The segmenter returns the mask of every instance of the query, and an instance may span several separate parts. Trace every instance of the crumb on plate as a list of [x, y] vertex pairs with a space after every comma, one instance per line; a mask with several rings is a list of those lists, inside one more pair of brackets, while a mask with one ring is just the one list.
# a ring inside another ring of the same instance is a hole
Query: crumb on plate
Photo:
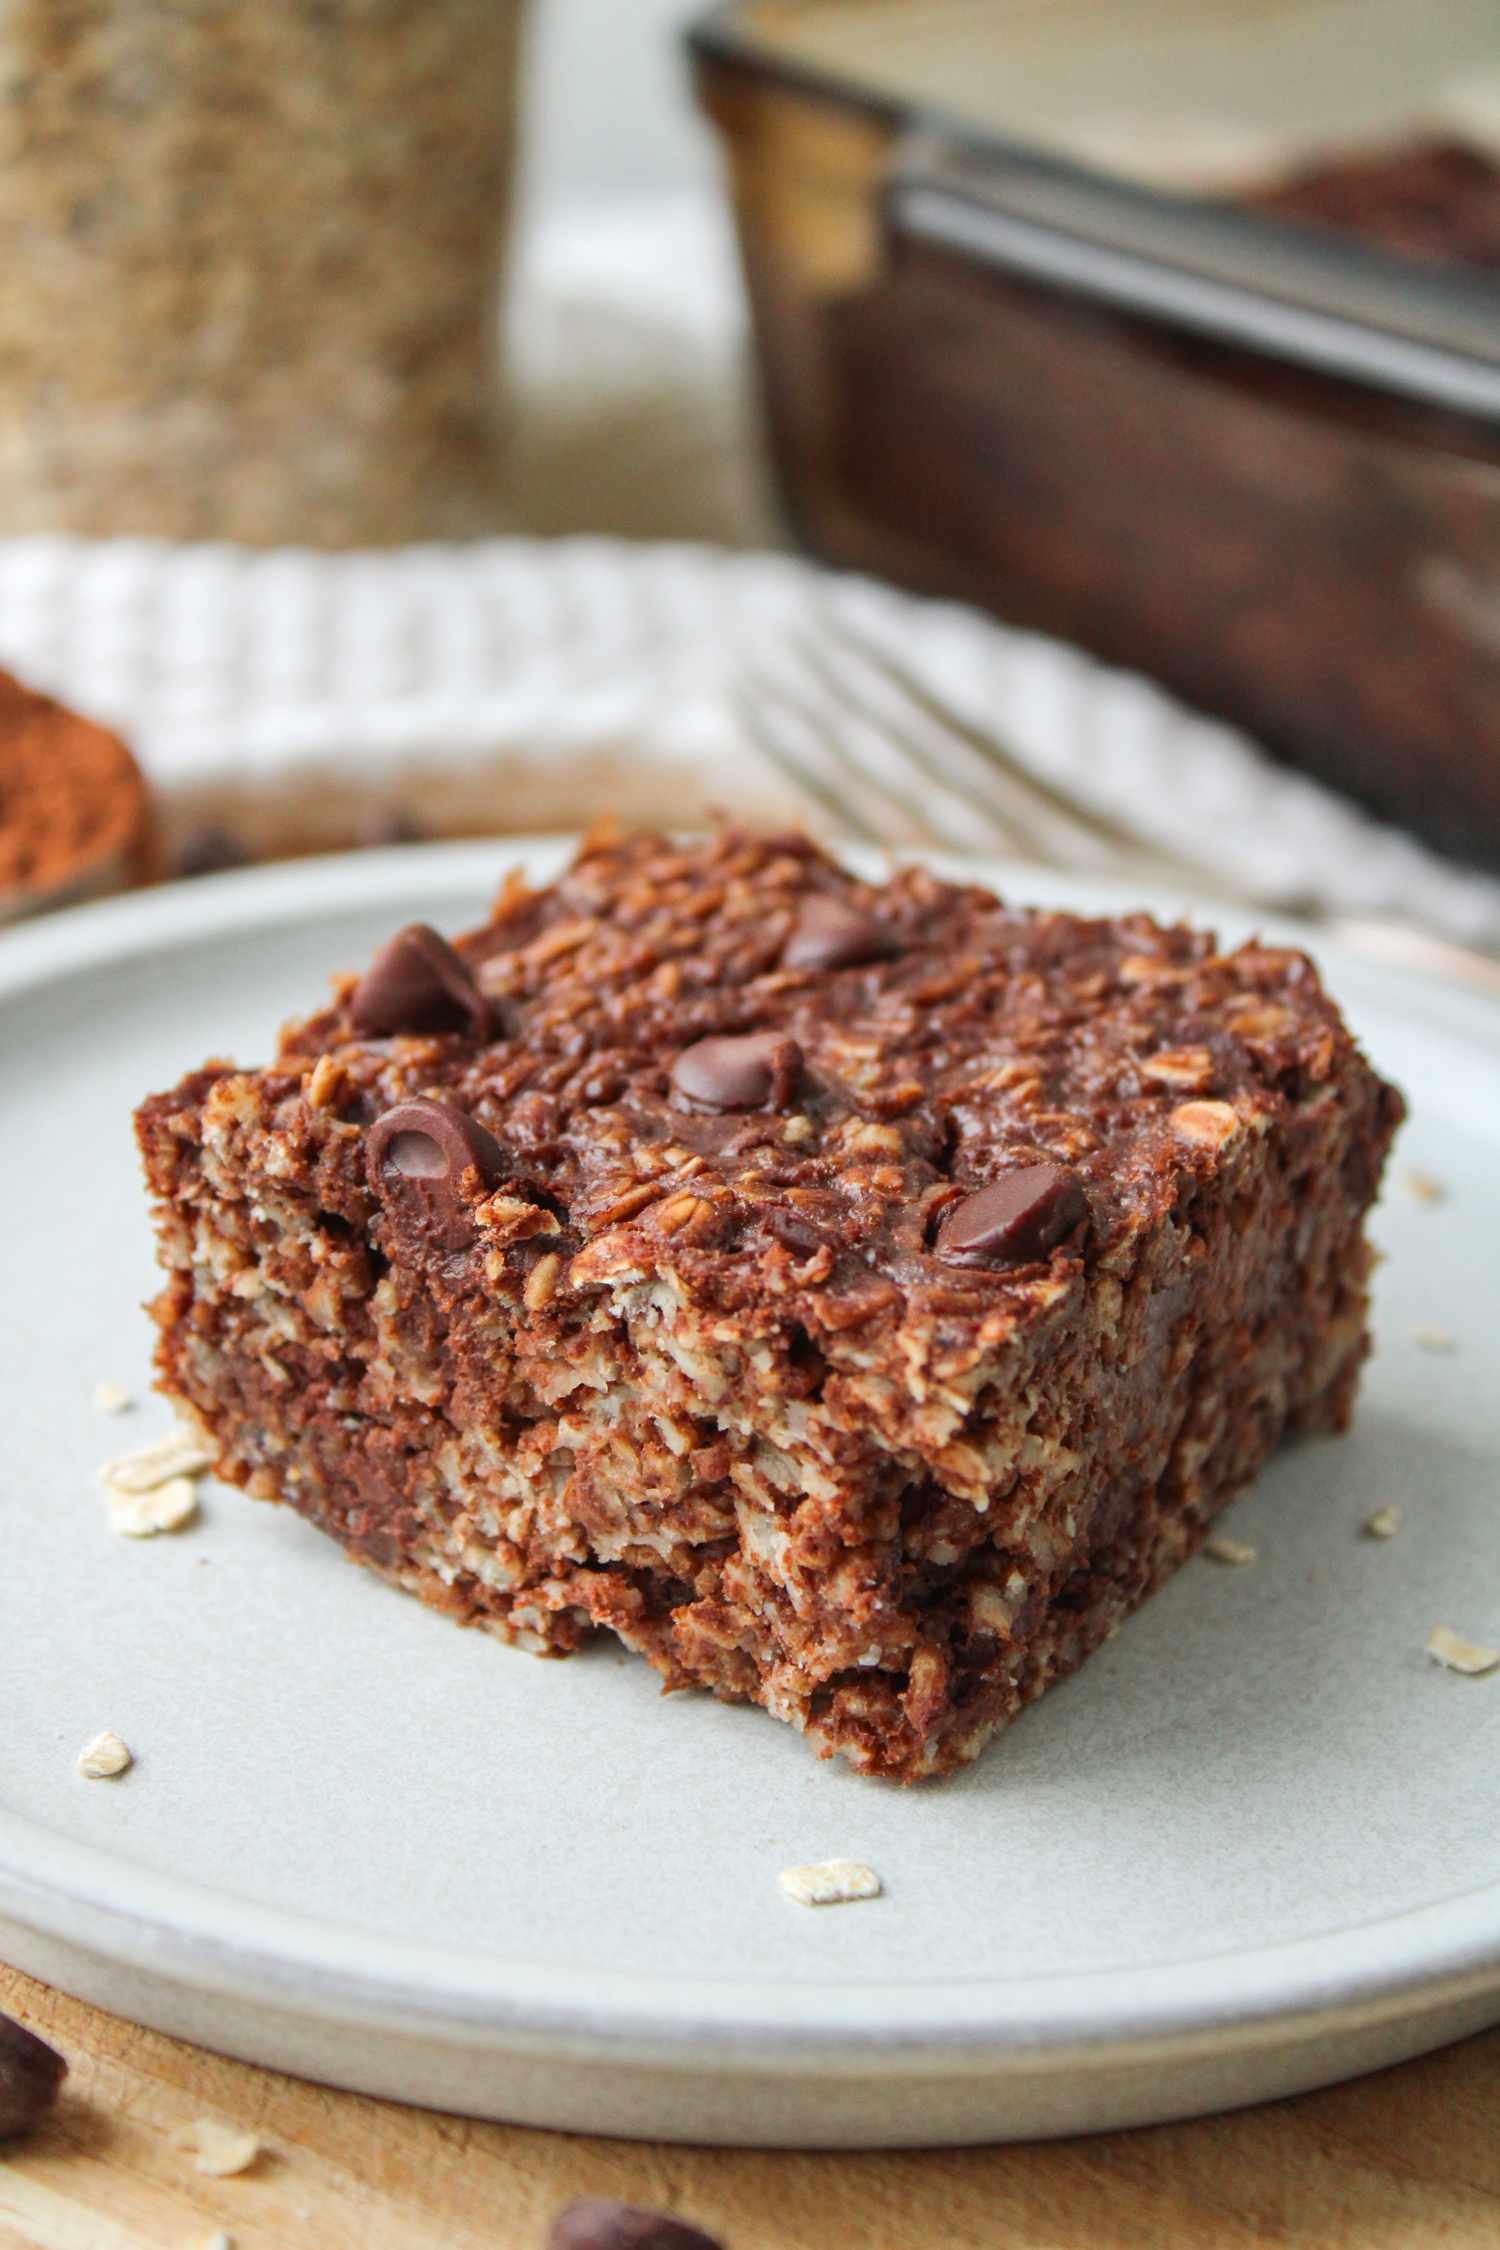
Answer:
[[75, 1769], [86, 1778], [112, 1778], [123, 1774], [133, 1763], [132, 1753], [116, 1735], [107, 1731], [93, 1738], [78, 1755]]
[[881, 1896], [883, 1887], [879, 1878], [868, 1866], [851, 1861], [835, 1860], [784, 1869], [777, 1880], [787, 1895], [802, 1904], [810, 1906], [852, 1902]]
[[1481, 1676], [1500, 1666], [1500, 1652], [1469, 1641], [1445, 1627], [1434, 1628], [1425, 1646], [1425, 1653], [1443, 1668], [1471, 1676]]
[[200, 1475], [210, 1467], [210, 1455], [199, 1437], [180, 1422], [165, 1434], [103, 1464], [99, 1472], [100, 1481], [111, 1491], [124, 1494], [143, 1494], [176, 1478]]
[[143, 1493], [129, 1493], [108, 1487], [108, 1500], [111, 1526], [119, 1535], [139, 1539], [184, 1528], [197, 1514], [196, 1492], [189, 1477], [173, 1477]]

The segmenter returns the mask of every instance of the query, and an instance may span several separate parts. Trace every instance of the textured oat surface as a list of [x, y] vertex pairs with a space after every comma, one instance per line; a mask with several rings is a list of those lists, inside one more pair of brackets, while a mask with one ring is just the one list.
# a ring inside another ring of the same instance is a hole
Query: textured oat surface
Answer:
[[[170, 1280], [158, 1304], [163, 1381], [210, 1432], [222, 1473], [300, 1508], [363, 1559], [456, 1613], [536, 1649], [564, 1652], [607, 1625], [679, 1685], [757, 1701], [865, 1771], [912, 1779], [965, 1761], [1036, 1693], [1077, 1664], [1189, 1552], [1287, 1429], [1342, 1425], [1366, 1346], [1364, 1217], [1399, 1113], [1299, 954], [1252, 945], [1222, 957], [1209, 933], [1023, 912], [907, 868], [878, 890], [856, 885], [802, 840], [728, 834], [692, 850], [647, 837], [600, 843], [547, 893], [508, 888], [490, 925], [461, 943], [500, 1034], [356, 1035], [349, 978], [262, 1073], [212, 1066], [144, 1105], [139, 1122]], [[499, 1175], [464, 1174], [459, 1246], [414, 1217], [406, 1183], [366, 1161], [375, 1120], [415, 1096], [464, 1112], [499, 1142]], [[1085, 1216], [1046, 1254], [994, 1267], [946, 1262], [937, 1229], [972, 1190], [1043, 1161], [1069, 1169]], [[673, 1062], [700, 1039], [763, 1033], [796, 1040], [806, 1067], [777, 1105], [716, 1114], [674, 1088]], [[842, 968], [788, 968], [811, 893], [878, 921], [887, 956]]]

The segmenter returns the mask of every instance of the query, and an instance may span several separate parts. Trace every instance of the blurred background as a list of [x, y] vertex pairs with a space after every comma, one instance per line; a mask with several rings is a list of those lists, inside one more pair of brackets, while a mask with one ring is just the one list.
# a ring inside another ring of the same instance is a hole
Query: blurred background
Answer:
[[515, 529], [541, 535], [589, 532], [758, 546], [785, 543], [763, 449], [751, 361], [750, 323], [719, 149], [711, 126], [694, 104], [683, 32], [704, 10], [692, 0], [542, 0], [533, 9], [522, 65], [522, 115], [511, 292], [505, 318], [505, 502]]
[[1500, 0], [916, 0], [187, 0], [101, 0], [53, 13], [0, 4], [0, 659], [17, 677], [0, 704], [0, 913], [10, 918], [119, 887], [285, 855], [622, 818], [695, 823], [715, 809], [904, 845], [942, 845], [1229, 895], [1337, 920], [1392, 948], [1500, 948]]

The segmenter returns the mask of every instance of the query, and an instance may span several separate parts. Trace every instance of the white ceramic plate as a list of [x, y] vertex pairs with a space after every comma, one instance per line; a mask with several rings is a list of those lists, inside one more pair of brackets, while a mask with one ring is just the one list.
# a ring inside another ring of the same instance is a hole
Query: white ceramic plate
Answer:
[[[357, 1569], [296, 1517], [210, 1486], [195, 1529], [138, 1544], [111, 1533], [94, 1468], [168, 1422], [148, 1393], [150, 1237], [130, 1131], [131, 1105], [213, 1053], [263, 1059], [276, 1026], [405, 919], [464, 927], [518, 854], [550, 873], [561, 847], [454, 846], [268, 869], [84, 909], [0, 937], [0, 1240], [6, 1312], [0, 1517], [0, 1954], [96, 2003], [212, 2046], [333, 2082], [481, 2115], [666, 2138], [815, 2145], [953, 2142], [1137, 2123], [1280, 2094], [1410, 2054], [1500, 2017], [1500, 1681], [1440, 1672], [1421, 1653], [1436, 1624], [1500, 1647], [1500, 1006], [1327, 952], [1326, 972], [1378, 1064], [1407, 1087], [1414, 1108], [1381, 1209], [1378, 1343], [1353, 1434], [1288, 1449], [1226, 1521], [1258, 1554], [1251, 1569], [1192, 1562], [1076, 1678], [1053, 1691], [964, 1775], [905, 1793], [855, 1777], [758, 1712], [659, 1694], [653, 1673], [609, 1644], [549, 1665], [460, 1630]], [[880, 1901], [809, 1912], [777, 1889], [782, 1866], [835, 1855], [868, 1861], [885, 1879]], [[119, 1782], [80, 1780], [74, 1754], [104, 1727], [128, 1741], [137, 1763]], [[1012, 869], [1000, 878], [1015, 898], [1120, 905], [1101, 889]], [[100, 1379], [126, 1384], [144, 1403], [108, 1422], [89, 1403]], [[1398, 1184], [1413, 1165], [1447, 1183], [1446, 1200], [1423, 1203]], [[1360, 1536], [1381, 1505], [1405, 1518], [1392, 1543]], [[1446, 1354], [1419, 1345], [1420, 1326], [1452, 1336]]]

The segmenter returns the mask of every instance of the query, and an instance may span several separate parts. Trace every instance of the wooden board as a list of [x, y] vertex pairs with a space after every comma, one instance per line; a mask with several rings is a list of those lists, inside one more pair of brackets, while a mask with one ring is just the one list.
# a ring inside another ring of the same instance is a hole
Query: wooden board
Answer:
[[[479, 2124], [332, 2091], [223, 2059], [103, 2015], [0, 1967], [0, 2005], [66, 2053], [72, 2070], [54, 2121], [33, 2137], [0, 2149], [0, 2250], [205, 2250], [218, 2229], [246, 2250], [542, 2250], [550, 2215], [574, 2194], [601, 2193], [679, 2211], [721, 2238], [728, 2250], [1214, 2250], [1273, 2244], [1292, 2250], [1386, 2250], [1500, 2245], [1500, 2030], [1415, 2063], [1316, 2095], [1192, 2124], [1055, 2143], [948, 2152], [810, 2155], [649, 2146]], [[243, 2176], [205, 2179], [173, 2135], [202, 2116], [255, 2130], [265, 2151]]]

